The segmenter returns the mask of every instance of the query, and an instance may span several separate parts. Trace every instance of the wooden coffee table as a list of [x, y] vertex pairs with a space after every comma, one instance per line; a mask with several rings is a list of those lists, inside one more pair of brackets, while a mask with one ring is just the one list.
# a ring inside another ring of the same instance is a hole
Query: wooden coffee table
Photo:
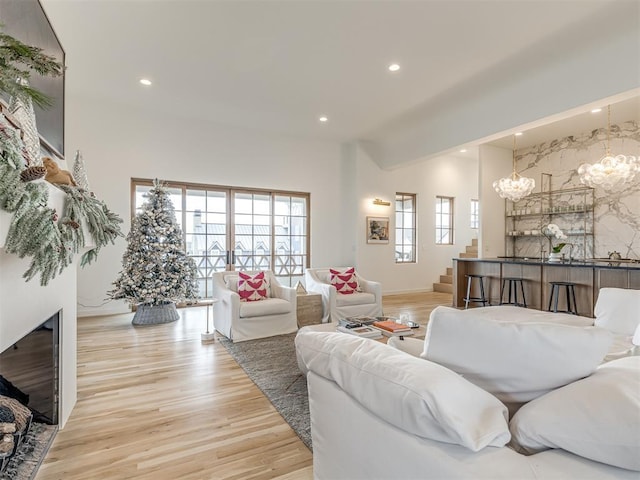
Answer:
[[[321, 324], [311, 325], [300, 328], [306, 331], [329, 332], [336, 332], [341, 333], [345, 335], [351, 335], [344, 332], [337, 331], [337, 323], [323, 323]], [[426, 330], [425, 326], [421, 325], [418, 329], [413, 329], [413, 335], [408, 336], [405, 338], [411, 338], [424, 339], [426, 334]], [[372, 339], [373, 340], [386, 344], [390, 337], [384, 336], [383, 334], [382, 338]]]

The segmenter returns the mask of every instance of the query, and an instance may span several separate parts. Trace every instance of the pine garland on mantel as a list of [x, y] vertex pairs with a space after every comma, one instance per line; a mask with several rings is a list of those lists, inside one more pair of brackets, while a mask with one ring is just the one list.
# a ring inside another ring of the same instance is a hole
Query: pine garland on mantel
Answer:
[[30, 266], [23, 276], [28, 281], [40, 274], [40, 283], [43, 287], [72, 263], [73, 256], [86, 246], [82, 225], [86, 225], [95, 246], [84, 254], [81, 260], [81, 267], [95, 260], [100, 249], [109, 243], [114, 243], [116, 238], [123, 235], [120, 229], [121, 218], [109, 210], [105, 203], [95, 198], [93, 194], [76, 187], [56, 185], [66, 193], [64, 211], [61, 216], [53, 209], [47, 206], [49, 191], [43, 180], [29, 181], [20, 177], [27, 167], [23, 153], [24, 149], [18, 131], [13, 129], [0, 112], [0, 209], [12, 214], [10, 225], [4, 247], [7, 252], [22, 257], [31, 257]]

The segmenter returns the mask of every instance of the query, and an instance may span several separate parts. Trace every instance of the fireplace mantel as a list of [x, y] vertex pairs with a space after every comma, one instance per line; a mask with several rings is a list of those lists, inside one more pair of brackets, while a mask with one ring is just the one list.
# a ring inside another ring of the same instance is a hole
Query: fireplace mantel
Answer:
[[[14, 343], [57, 312], [61, 310], [60, 329], [60, 427], [64, 426], [75, 404], [77, 397], [76, 362], [77, 343], [76, 338], [77, 278], [78, 257], [71, 266], [65, 269], [45, 287], [40, 286], [38, 276], [26, 283], [22, 276], [29, 266], [30, 258], [21, 259], [14, 255], [7, 254], [2, 246], [0, 250], [0, 351], [4, 351]], [[47, 184], [49, 189], [49, 205], [61, 213], [64, 203], [65, 194], [53, 185]], [[11, 218], [10, 214], [0, 210], [0, 243], [4, 245]]]

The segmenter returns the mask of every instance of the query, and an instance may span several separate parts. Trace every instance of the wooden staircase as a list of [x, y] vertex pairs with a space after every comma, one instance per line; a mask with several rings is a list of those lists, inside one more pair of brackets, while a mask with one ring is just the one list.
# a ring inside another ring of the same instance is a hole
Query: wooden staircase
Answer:
[[[440, 281], [433, 284], [433, 291], [436, 292], [453, 293], [453, 267], [447, 267], [445, 275], [440, 275]], [[473, 238], [472, 245], [465, 246], [465, 252], [460, 253], [459, 256], [461, 258], [478, 258], [478, 240]]]

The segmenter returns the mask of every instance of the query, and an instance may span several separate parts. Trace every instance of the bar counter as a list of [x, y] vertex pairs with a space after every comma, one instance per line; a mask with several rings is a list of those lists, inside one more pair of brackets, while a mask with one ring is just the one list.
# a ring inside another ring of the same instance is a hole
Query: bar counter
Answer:
[[[594, 317], [593, 310], [600, 288], [609, 287], [640, 289], [640, 262], [623, 261], [619, 262], [606, 259], [593, 259], [585, 261], [576, 260], [561, 262], [549, 262], [534, 258], [520, 257], [500, 257], [496, 258], [454, 258], [453, 303], [454, 307], [464, 307], [467, 285], [466, 275], [471, 274], [484, 275], [485, 293], [492, 305], [498, 305], [500, 301], [500, 293], [503, 277], [522, 278], [528, 308], [546, 310], [549, 303], [550, 289], [550, 282], [559, 281], [572, 282], [576, 284], [575, 289], [578, 315]], [[559, 310], [567, 310], [563, 291], [558, 302]], [[478, 285], [474, 282], [471, 293], [472, 297], [480, 296]], [[505, 288], [505, 301], [507, 293]]]

